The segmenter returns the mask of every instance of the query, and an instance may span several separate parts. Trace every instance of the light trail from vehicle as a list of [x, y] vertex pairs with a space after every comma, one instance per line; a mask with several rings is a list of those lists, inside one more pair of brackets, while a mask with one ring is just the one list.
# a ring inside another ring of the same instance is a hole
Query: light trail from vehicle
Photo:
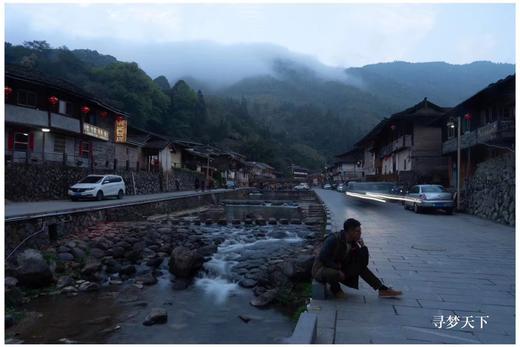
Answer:
[[355, 197], [363, 199], [376, 201], [385, 203], [388, 201], [374, 197], [371, 197], [364, 194], [353, 193], [351, 192], [347, 192], [346, 195], [349, 196]]
[[386, 199], [404, 201], [412, 202], [416, 202], [420, 203], [421, 201], [420, 199], [403, 197], [399, 196], [382, 194], [379, 194], [367, 192], [366, 194], [369, 196], [378, 198], [382, 198]]

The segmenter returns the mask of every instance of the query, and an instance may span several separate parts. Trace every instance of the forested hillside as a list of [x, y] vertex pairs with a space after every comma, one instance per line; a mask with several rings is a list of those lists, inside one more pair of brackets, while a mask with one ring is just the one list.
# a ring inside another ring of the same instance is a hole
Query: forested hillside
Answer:
[[[344, 76], [328, 79], [295, 62], [280, 59], [274, 61], [272, 74], [246, 78], [222, 89], [205, 90], [203, 80], [168, 80], [169, 70], [153, 79], [134, 62], [120, 62], [117, 58], [88, 49], [70, 50], [66, 47], [52, 48], [44, 41], [33, 41], [20, 45], [5, 44], [6, 63], [19, 65], [40, 71], [50, 76], [67, 80], [102, 99], [106, 102], [131, 114], [131, 124], [176, 138], [184, 138], [216, 145], [243, 153], [251, 160], [267, 162], [283, 172], [292, 163], [315, 169], [321, 168], [337, 154], [348, 150], [354, 142], [385, 116], [414, 104], [426, 96], [442, 106], [452, 106], [496, 80], [514, 72], [514, 65], [483, 62], [457, 66], [443, 63], [427, 63], [421, 64], [399, 63], [378, 64], [344, 71]], [[200, 90], [194, 89], [190, 84], [199, 86]]]

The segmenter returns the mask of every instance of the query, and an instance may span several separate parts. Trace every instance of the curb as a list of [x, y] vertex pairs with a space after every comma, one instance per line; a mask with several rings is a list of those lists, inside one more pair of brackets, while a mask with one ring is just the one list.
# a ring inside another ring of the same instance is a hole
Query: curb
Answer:
[[286, 339], [285, 343], [290, 344], [311, 344], [316, 341], [317, 333], [317, 315], [313, 313], [303, 312], [300, 316], [292, 335], [287, 339]]

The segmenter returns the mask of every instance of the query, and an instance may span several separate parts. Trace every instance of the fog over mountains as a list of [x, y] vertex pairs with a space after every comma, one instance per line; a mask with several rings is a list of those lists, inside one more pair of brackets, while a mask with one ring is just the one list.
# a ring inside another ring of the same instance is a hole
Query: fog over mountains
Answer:
[[[162, 44], [151, 43], [145, 44], [118, 41], [102, 43], [106, 49], [100, 52], [109, 52], [119, 60], [137, 62], [144, 71], [153, 78], [164, 75], [172, 86], [178, 79], [185, 79], [193, 88], [202, 90], [207, 94], [214, 94], [238, 97], [248, 97], [273, 100], [283, 98], [285, 102], [306, 102], [330, 104], [329, 100], [317, 100], [327, 87], [341, 89], [334, 92], [336, 100], [341, 104], [340, 98], [350, 98], [347, 103], [362, 101], [357, 99], [374, 100], [377, 112], [396, 111], [400, 108], [407, 107], [425, 97], [444, 106], [453, 106], [489, 84], [514, 72], [516, 67], [512, 64], [504, 64], [481, 61], [462, 65], [454, 65], [442, 62], [409, 63], [405, 62], [390, 62], [357, 67], [334, 67], [323, 64], [314, 57], [293, 52], [284, 47], [267, 43], [250, 43], [226, 45], [208, 41], [181, 42]], [[333, 107], [334, 111], [341, 111], [337, 107]]]
[[69, 80], [133, 115], [134, 124], [181, 138], [193, 138], [214, 143], [244, 153], [253, 160], [267, 162], [281, 169], [292, 163], [317, 168], [333, 160], [335, 155], [350, 149], [355, 142], [383, 118], [414, 105], [426, 97], [432, 102], [444, 107], [454, 106], [490, 84], [515, 72], [515, 65], [481, 61], [460, 65], [437, 62], [412, 63], [406, 62], [389, 62], [356, 67], [333, 67], [325, 65], [313, 57], [292, 52], [285, 48], [270, 44], [245, 44], [225, 45], [204, 41], [161, 44], [118, 41], [98, 41], [78, 49], [54, 48], [43, 45], [6, 45], [6, 63], [21, 64]]

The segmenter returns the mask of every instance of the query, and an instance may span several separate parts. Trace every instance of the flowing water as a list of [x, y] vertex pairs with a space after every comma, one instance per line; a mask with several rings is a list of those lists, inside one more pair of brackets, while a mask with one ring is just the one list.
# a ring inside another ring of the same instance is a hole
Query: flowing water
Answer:
[[[248, 304], [254, 296], [251, 290], [239, 287], [237, 283], [243, 277], [265, 268], [266, 260], [282, 256], [289, 248], [302, 246], [304, 239], [313, 231], [304, 225], [261, 226], [234, 227], [226, 226], [201, 226], [205, 233], [213, 238], [221, 240], [218, 250], [204, 265], [203, 269], [186, 290], [173, 290], [166, 260], [160, 267], [162, 274], [155, 285], [138, 289], [130, 280], [119, 286], [108, 285], [96, 293], [82, 293], [74, 297], [60, 295], [40, 297], [24, 307], [27, 312], [37, 312], [36, 316], [30, 313], [21, 323], [7, 331], [7, 335], [28, 343], [64, 343], [68, 342], [91, 343], [282, 343], [282, 339], [291, 335], [295, 323], [289, 317], [274, 309], [257, 309]], [[168, 323], [146, 327], [141, 324], [153, 307], [165, 308], [168, 313]]]

